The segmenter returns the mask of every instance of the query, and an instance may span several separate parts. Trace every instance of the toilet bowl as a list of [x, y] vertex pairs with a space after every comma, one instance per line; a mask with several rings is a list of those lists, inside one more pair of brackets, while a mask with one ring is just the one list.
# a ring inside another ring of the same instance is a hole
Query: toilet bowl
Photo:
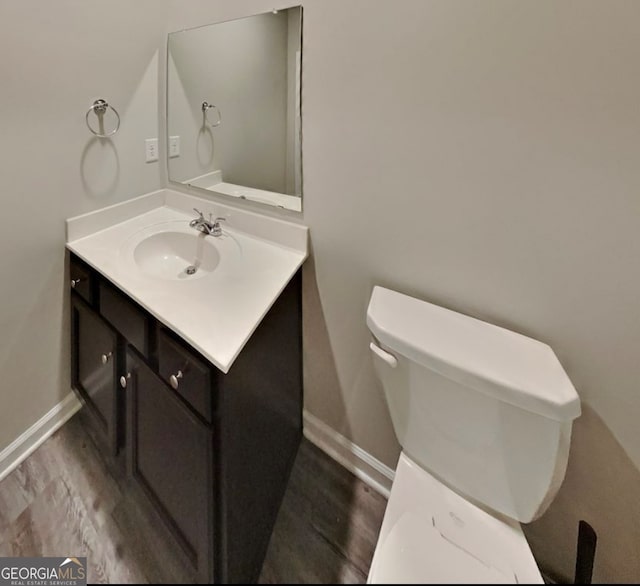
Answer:
[[572, 421], [581, 413], [578, 395], [551, 348], [539, 341], [388, 289], [374, 287], [368, 309], [366, 320], [373, 337], [371, 344], [374, 367], [384, 389], [396, 435], [403, 449], [400, 458], [367, 582], [372, 583], [540, 583], [544, 582], [519, 524], [539, 517], [551, 503], [565, 475]]
[[402, 453], [398, 462], [395, 478], [368, 578], [367, 583], [431, 583], [435, 584], [450, 583], [544, 583], [518, 522], [507, 518], [501, 519], [489, 513], [460, 496]]

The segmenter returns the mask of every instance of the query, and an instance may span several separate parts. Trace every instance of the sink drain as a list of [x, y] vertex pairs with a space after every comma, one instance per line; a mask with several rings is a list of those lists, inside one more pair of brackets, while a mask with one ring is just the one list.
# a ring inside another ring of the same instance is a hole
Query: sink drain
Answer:
[[193, 265], [189, 265], [185, 270], [186, 274], [188, 275], [192, 275], [196, 273], [197, 271], [197, 267]]

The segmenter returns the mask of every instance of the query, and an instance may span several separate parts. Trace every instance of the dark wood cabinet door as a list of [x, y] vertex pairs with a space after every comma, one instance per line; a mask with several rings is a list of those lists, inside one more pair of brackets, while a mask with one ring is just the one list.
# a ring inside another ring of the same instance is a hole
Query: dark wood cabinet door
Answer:
[[72, 314], [72, 381], [74, 388], [78, 390], [95, 417], [106, 437], [111, 452], [115, 455], [119, 450], [121, 434], [121, 425], [118, 406], [119, 400], [116, 384], [117, 372], [118, 338], [117, 333], [81, 300], [73, 297], [71, 306]]
[[128, 470], [160, 512], [179, 542], [193, 561], [202, 582], [209, 582], [213, 576], [213, 477], [212, 430], [189, 411], [178, 396], [130, 349], [127, 355], [127, 369], [129, 376], [127, 387], [128, 453]]

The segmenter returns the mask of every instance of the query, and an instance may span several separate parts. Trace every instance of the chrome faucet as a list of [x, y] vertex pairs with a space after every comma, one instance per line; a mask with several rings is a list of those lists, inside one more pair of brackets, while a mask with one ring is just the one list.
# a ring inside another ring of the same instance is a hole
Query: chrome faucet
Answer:
[[209, 220], [205, 219], [201, 211], [195, 208], [192, 209], [199, 214], [199, 217], [193, 220], [188, 225], [207, 235], [211, 235], [215, 237], [218, 237], [222, 235], [222, 230], [220, 222], [227, 219], [223, 217], [217, 217], [213, 221], [211, 212], [209, 215]]

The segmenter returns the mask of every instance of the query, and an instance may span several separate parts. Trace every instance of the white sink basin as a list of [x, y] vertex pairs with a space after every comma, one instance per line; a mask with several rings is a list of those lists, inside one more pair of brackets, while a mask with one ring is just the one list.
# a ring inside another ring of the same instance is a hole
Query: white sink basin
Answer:
[[150, 283], [161, 281], [179, 283], [185, 283], [215, 276], [222, 277], [242, 256], [241, 248], [237, 239], [226, 230], [218, 237], [204, 234], [190, 227], [187, 221], [169, 221], [151, 224], [129, 235], [120, 246], [119, 263], [121, 270], [133, 278], [136, 274]]
[[220, 254], [213, 242], [213, 237], [194, 230], [191, 234], [183, 231], [164, 231], [153, 234], [140, 241], [133, 250], [134, 261], [147, 276], [168, 280], [197, 279], [211, 274], [216, 268], [220, 261]]

